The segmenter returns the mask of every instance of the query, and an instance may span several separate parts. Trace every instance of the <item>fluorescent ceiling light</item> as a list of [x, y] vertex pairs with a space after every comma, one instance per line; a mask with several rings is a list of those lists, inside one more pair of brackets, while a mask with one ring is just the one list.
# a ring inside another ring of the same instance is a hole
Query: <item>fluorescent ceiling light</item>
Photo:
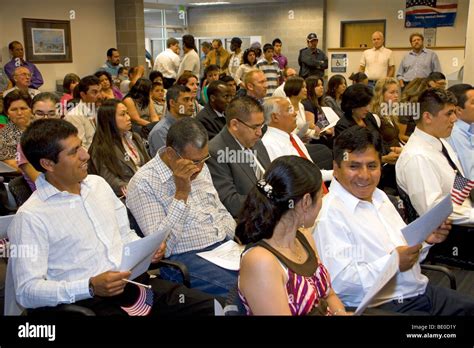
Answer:
[[223, 5], [230, 4], [230, 2], [216, 1], [218, 2], [205, 2], [189, 3], [190, 6], [206, 6], [219, 5]]

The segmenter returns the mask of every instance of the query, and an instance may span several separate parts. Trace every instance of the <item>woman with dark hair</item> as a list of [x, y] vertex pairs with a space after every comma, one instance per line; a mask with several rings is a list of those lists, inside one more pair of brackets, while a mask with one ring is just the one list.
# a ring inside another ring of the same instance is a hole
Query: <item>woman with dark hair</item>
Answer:
[[28, 93], [18, 90], [14, 90], [5, 96], [3, 101], [4, 105], [4, 111], [9, 119], [9, 123], [4, 127], [0, 129], [0, 161], [1, 161], [19, 171], [16, 160], [17, 145], [19, 144], [21, 136], [30, 123], [32, 118], [30, 104], [31, 106], [31, 98]]
[[103, 100], [110, 99], [115, 99], [122, 100], [123, 98], [123, 94], [113, 85], [112, 76], [107, 71], [101, 70], [97, 71], [94, 75], [98, 78], [99, 78], [101, 90], [101, 95]]
[[307, 90], [305, 80], [301, 77], [297, 76], [293, 76], [286, 81], [284, 87], [284, 91], [289, 100], [296, 115], [296, 122], [297, 126], [296, 131], [300, 137], [305, 142], [309, 142], [310, 139], [319, 137], [320, 129], [316, 127], [315, 123], [314, 114], [310, 113], [306, 113], [302, 101], [307, 98]]
[[358, 73], [352, 73], [350, 77], [349, 78], [352, 82], [352, 84], [363, 83], [361, 84], [368, 85], [369, 82], [368, 77], [365, 73], [361, 72], [356, 72]]
[[90, 158], [89, 163], [89, 173], [102, 176], [109, 184], [118, 197], [126, 195], [126, 188], [129, 181], [139, 168], [149, 161], [149, 156], [143, 144], [142, 138], [136, 133], [131, 132], [131, 121], [126, 107], [123, 102], [116, 100], [107, 100], [99, 107], [97, 118], [97, 128], [91, 145], [89, 149]]
[[195, 117], [199, 111], [201, 111], [204, 107], [197, 102], [197, 97], [199, 86], [199, 80], [197, 76], [190, 72], [186, 71], [180, 76], [179, 77], [175, 83], [175, 84], [180, 85], [182, 85], [188, 87], [191, 91], [191, 92], [193, 99], [193, 106], [194, 104], [192, 117]]
[[373, 131], [378, 131], [378, 127], [376, 119], [369, 111], [369, 105], [373, 96], [373, 92], [369, 87], [362, 84], [356, 84], [348, 87], [342, 95], [341, 104], [341, 108], [343, 112], [342, 116], [335, 126], [335, 135], [336, 137], [344, 130], [356, 124], [362, 127], [366, 127]]
[[[151, 95], [152, 82], [148, 79], [140, 78], [133, 86], [129, 93], [124, 97], [123, 102], [127, 108], [130, 117], [134, 125], [138, 126], [146, 126], [151, 123], [159, 121], [159, 115], [156, 113]], [[139, 127], [135, 129], [139, 131]]]
[[297, 156], [282, 156], [273, 161], [264, 176], [250, 192], [239, 217], [235, 235], [247, 246], [241, 258], [238, 286], [239, 295], [249, 315], [306, 315], [310, 314], [337, 315], [347, 315], [344, 306], [332, 289], [329, 275], [325, 267], [319, 262], [311, 230], [322, 204], [322, 179], [319, 168], [312, 162]]
[[243, 61], [243, 62], [239, 67], [236, 72], [234, 77], [237, 84], [239, 86], [242, 88], [245, 88], [244, 82], [244, 78], [247, 73], [251, 70], [256, 69], [257, 58], [255, 49], [250, 48], [245, 50], [242, 57]]
[[66, 74], [63, 80], [63, 89], [64, 93], [61, 98], [60, 100], [61, 108], [62, 106], [61, 116], [64, 116], [69, 110], [67, 109], [71, 109], [75, 106], [70, 105], [70, 107], [68, 108], [68, 105], [71, 100], [75, 99], [74, 95], [74, 91], [75, 87], [79, 85], [80, 79], [79, 75], [72, 73]]
[[347, 83], [345, 77], [338, 74], [331, 77], [328, 82], [328, 88], [325, 95], [323, 99], [324, 100], [324, 104], [333, 109], [339, 117], [343, 117], [344, 113], [341, 107], [342, 96], [347, 87]]
[[[328, 126], [329, 122], [323, 112], [321, 106], [323, 106], [324, 82], [322, 78], [317, 76], [310, 76], [305, 80], [307, 88], [307, 99], [302, 102], [306, 112], [312, 114], [312, 118], [314, 118], [316, 125], [317, 129], [322, 129]], [[334, 127], [327, 129], [323, 134], [319, 133], [319, 139], [316, 139], [312, 142], [321, 143], [331, 148], [332, 148], [333, 137], [334, 133]]]

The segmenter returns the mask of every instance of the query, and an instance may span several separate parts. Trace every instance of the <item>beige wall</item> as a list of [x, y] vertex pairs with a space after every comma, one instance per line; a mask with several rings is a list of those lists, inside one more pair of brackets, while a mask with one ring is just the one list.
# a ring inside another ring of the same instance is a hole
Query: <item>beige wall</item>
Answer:
[[[409, 47], [408, 38], [411, 33], [419, 31], [423, 32], [423, 28], [408, 29], [404, 27], [405, 23], [404, 19], [398, 19], [398, 10], [405, 10], [406, 0], [331, 0], [327, 2], [327, 19], [328, 23], [327, 38], [329, 48], [336, 48], [340, 46], [340, 21], [363, 20], [386, 19], [386, 40], [387, 46], [398, 47]], [[468, 16], [469, 0], [458, 0], [458, 8], [455, 26], [451, 27], [442, 27], [437, 29], [437, 33], [436, 42], [437, 46], [465, 46], [467, 20]]]
[[297, 68], [297, 58], [299, 50], [306, 46], [306, 36], [311, 32], [315, 32], [320, 39], [318, 47], [323, 47], [323, 0], [302, 0], [283, 3], [233, 6], [221, 6], [201, 8], [190, 8], [188, 14], [189, 32], [197, 37], [262, 36], [262, 46], [277, 37], [281, 39], [283, 43], [282, 53], [289, 58], [289, 66]]
[[43, 92], [55, 90], [56, 80], [62, 80], [65, 74], [73, 72], [80, 76], [84, 76], [95, 72], [106, 60], [106, 49], [116, 46], [116, 36], [114, 0], [49, 0], [45, 1], [31, 0], [22, 0], [20, 1], [2, 1], [0, 13], [0, 42], [2, 61], [2, 65], [6, 64], [10, 59], [7, 45], [11, 41], [16, 40], [23, 42], [22, 18], [31, 18], [69, 20], [70, 10], [75, 10], [75, 19], [71, 19], [71, 37], [73, 52], [73, 63], [37, 64], [46, 83], [40, 88]]

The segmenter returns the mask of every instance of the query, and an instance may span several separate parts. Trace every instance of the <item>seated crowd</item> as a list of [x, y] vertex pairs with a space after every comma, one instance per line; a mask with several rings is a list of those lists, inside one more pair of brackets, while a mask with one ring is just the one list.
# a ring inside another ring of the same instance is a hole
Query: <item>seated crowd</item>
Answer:
[[[71, 72], [64, 77], [64, 94], [39, 91], [44, 80], [37, 66], [24, 60], [21, 42], [9, 43], [12, 59], [20, 59], [20, 66], [5, 65], [9, 80], [3, 91], [3, 116], [0, 120], [0, 160], [10, 170], [5, 180], [23, 176], [29, 199], [18, 208], [3, 246], [36, 245], [39, 251], [35, 259], [11, 257], [8, 267], [13, 279], [14, 301], [33, 315], [44, 315], [61, 304], [73, 303], [89, 308], [100, 315], [214, 315], [214, 298], [223, 303], [234, 292], [247, 315], [352, 315], [393, 254], [397, 252], [398, 272], [374, 298], [366, 314], [474, 315], [474, 298], [433, 284], [421, 272], [420, 263], [440, 255], [457, 242], [466, 268], [474, 269], [473, 229], [474, 223], [474, 86], [462, 83], [446, 88], [446, 77], [438, 70], [420, 77], [411, 74], [409, 61], [402, 61], [397, 78], [390, 58], [384, 76], [375, 77], [370, 53], [361, 60], [361, 71], [352, 75], [349, 88], [343, 75], [333, 75], [325, 85], [326, 55], [317, 47], [318, 37], [312, 32], [299, 56], [299, 76], [281, 53], [282, 40], [241, 50], [242, 39], [232, 38], [230, 54], [217, 39], [202, 46], [206, 55], [200, 60], [192, 34], [182, 36], [183, 57], [179, 58], [180, 44], [174, 37], [167, 40], [167, 49], [158, 55], [147, 79], [144, 66], [123, 67], [118, 49], [109, 48], [104, 66], [82, 78]], [[165, 240], [155, 248], [152, 264], [164, 259], [183, 263], [190, 272], [190, 289], [180, 284], [180, 274], [171, 267], [160, 268], [158, 279], [145, 272], [133, 279], [146, 287], [128, 282], [131, 271], [118, 271], [125, 244], [167, 231]], [[401, 231], [412, 219], [405, 212], [411, 209], [417, 217], [427, 212], [451, 192], [454, 184], [462, 194], [453, 198], [453, 213], [420, 244], [409, 245]], [[233, 242], [239, 250], [240, 269], [222, 267], [199, 255]], [[384, 44], [379, 32], [373, 34], [374, 49]], [[409, 38], [416, 52], [421, 34]], [[330, 123], [326, 107], [340, 118]], [[398, 199], [406, 204], [402, 208], [391, 202]], [[400, 106], [413, 106], [407, 114]], [[146, 302], [137, 310], [137, 299]]]

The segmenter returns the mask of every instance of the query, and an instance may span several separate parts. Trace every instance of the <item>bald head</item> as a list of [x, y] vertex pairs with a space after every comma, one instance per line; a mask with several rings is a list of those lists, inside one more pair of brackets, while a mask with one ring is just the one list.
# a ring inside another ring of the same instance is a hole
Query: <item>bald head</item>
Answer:
[[256, 99], [262, 99], [266, 96], [267, 90], [267, 81], [264, 73], [260, 70], [255, 69], [248, 72], [245, 76], [244, 80], [247, 92], [247, 96], [248, 95]]
[[384, 36], [382, 32], [378, 31], [377, 31], [372, 34], [372, 40], [374, 48], [378, 49], [382, 47], [384, 43]]
[[289, 78], [297, 75], [297, 73], [295, 69], [288, 67], [283, 72], [283, 76], [285, 81]]

